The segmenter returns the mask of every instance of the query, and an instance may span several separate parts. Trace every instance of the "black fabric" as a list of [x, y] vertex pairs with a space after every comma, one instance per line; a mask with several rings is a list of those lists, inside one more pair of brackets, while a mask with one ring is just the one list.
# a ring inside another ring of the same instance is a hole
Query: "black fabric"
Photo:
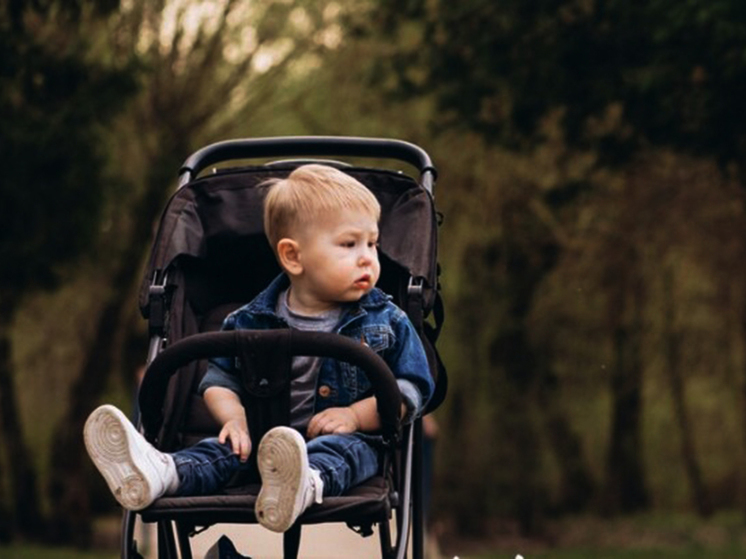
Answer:
[[448, 380], [446, 367], [435, 346], [434, 337], [435, 329], [430, 324], [424, 323], [424, 335], [422, 338], [423, 344], [430, 368], [434, 375], [436, 380], [434, 392], [427, 404], [423, 415], [431, 412], [435, 410], [441, 405], [445, 398], [448, 387]]
[[[210, 525], [218, 523], [257, 523], [254, 508], [260, 486], [255, 484], [235, 488], [225, 494], [209, 496], [179, 497], [162, 497], [141, 513], [144, 522], [152, 522], [166, 518], [192, 521], [197, 525]], [[322, 505], [313, 505], [298, 520], [304, 524], [311, 524], [327, 522], [383, 521], [389, 517], [391, 509], [390, 502], [390, 486], [383, 477], [377, 476], [348, 491], [347, 495], [339, 497], [325, 497]]]
[[[290, 349], [290, 337], [282, 330], [268, 332], [262, 334], [276, 334], [277, 343], [263, 345], [247, 340], [242, 340], [239, 349], [239, 358], [242, 384], [245, 390], [245, 395], [242, 404], [246, 412], [247, 420], [254, 448], [258, 448], [258, 444], [269, 430], [276, 426], [290, 424], [290, 391], [292, 356]], [[256, 451], [251, 453], [248, 467], [231, 482], [238, 486], [259, 479]]]
[[244, 388], [249, 396], [260, 398], [268, 398], [276, 396], [285, 390], [289, 386], [292, 359], [291, 352], [291, 338], [282, 330], [262, 332], [266, 339], [267, 334], [278, 334], [272, 337], [278, 341], [263, 345], [245, 337], [239, 337], [239, 359], [241, 367], [241, 380]]
[[436, 343], [440, 335], [444, 320], [444, 309], [442, 300], [439, 291], [436, 295], [435, 303], [433, 309], [433, 323], [423, 321], [421, 336], [431, 372], [434, 374], [436, 382], [435, 386], [435, 390], [426, 408], [425, 413], [430, 413], [439, 407], [444, 400], [447, 393], [448, 385], [447, 371], [444, 363], [437, 350]]
[[[148, 315], [148, 286], [155, 270], [167, 270], [180, 256], [193, 257], [209, 263], [209, 269], [203, 272], [226, 277], [240, 275], [247, 268], [253, 273], [244, 280], [263, 286], [279, 271], [263, 233], [262, 206], [266, 189], [257, 187], [269, 178], [284, 177], [292, 171], [293, 166], [280, 166], [272, 168], [250, 167], [221, 172], [199, 179], [181, 188], [172, 198], [163, 214], [140, 295], [140, 305], [144, 315]], [[425, 311], [432, 307], [436, 280], [437, 222], [430, 195], [407, 175], [387, 171], [350, 168], [343, 171], [363, 182], [375, 194], [382, 207], [381, 232], [381, 252], [412, 275], [425, 281]]]

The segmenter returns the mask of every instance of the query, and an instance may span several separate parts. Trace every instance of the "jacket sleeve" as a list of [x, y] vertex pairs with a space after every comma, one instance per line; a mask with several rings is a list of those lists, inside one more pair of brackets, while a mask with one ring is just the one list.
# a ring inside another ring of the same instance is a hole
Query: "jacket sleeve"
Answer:
[[[203, 395], [206, 389], [215, 386], [226, 388], [240, 395], [242, 390], [241, 385], [235, 371], [233, 359], [225, 357], [218, 357], [209, 359], [207, 370], [198, 387], [198, 394]], [[232, 314], [225, 319], [221, 328], [222, 331], [230, 331], [235, 330], [235, 318]]]
[[241, 386], [236, 375], [227, 372], [213, 362], [209, 362], [207, 370], [197, 389], [200, 395], [204, 395], [205, 390], [211, 387], [221, 387], [229, 389], [240, 396], [242, 391]]
[[434, 382], [431, 375], [426, 355], [420, 339], [414, 327], [404, 312], [397, 308], [392, 322], [395, 340], [382, 356], [391, 369], [397, 380], [408, 411], [405, 421], [413, 419], [421, 413], [434, 391]]

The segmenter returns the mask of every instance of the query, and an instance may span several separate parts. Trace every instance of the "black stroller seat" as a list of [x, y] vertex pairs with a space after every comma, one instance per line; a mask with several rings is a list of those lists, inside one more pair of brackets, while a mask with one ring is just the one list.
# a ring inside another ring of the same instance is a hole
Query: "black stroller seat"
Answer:
[[[400, 141], [352, 138], [305, 137], [228, 141], [203, 148], [184, 162], [179, 187], [163, 213], [140, 296], [141, 309], [149, 321], [151, 340], [147, 371], [140, 389], [139, 406], [144, 435], [160, 450], [172, 452], [220, 431], [195, 388], [206, 370], [205, 359], [212, 357], [236, 357], [241, 364], [242, 381], [249, 395], [245, 406], [252, 436], [257, 442], [270, 427], [288, 422], [290, 358], [294, 355], [316, 355], [348, 361], [362, 368], [372, 385], [382, 423], [383, 446], [380, 473], [341, 497], [328, 497], [302, 514], [284, 537], [284, 557], [298, 556], [302, 525], [341, 521], [365, 536], [378, 527], [382, 557], [405, 557], [411, 535], [413, 556], [423, 557], [421, 462], [421, 419], [402, 427], [399, 420], [401, 397], [396, 380], [384, 361], [372, 351], [339, 335], [291, 330], [217, 332], [225, 315], [253, 298], [281, 271], [263, 233], [262, 212], [264, 189], [256, 187], [269, 178], [287, 176], [301, 161], [289, 161], [221, 170], [199, 177], [201, 170], [220, 161], [285, 156], [358, 156], [400, 160], [414, 165], [421, 173], [418, 181], [398, 171], [353, 167], [336, 161], [318, 160], [337, 166], [367, 186], [381, 202], [380, 242], [381, 276], [379, 284], [409, 316], [421, 335], [438, 389], [427, 410], [435, 409], [445, 395], [446, 377], [434, 346], [442, 319], [438, 290], [437, 221], [432, 195], [435, 172], [426, 153], [416, 146]], [[145, 510], [125, 515], [122, 557], [138, 557], [133, 527], [137, 514], [145, 523], [158, 523], [158, 557], [192, 557], [188, 538], [200, 528], [222, 523], [257, 523], [253, 507], [259, 490], [258, 477], [251, 473], [236, 480], [223, 494], [193, 497], [162, 497]]]

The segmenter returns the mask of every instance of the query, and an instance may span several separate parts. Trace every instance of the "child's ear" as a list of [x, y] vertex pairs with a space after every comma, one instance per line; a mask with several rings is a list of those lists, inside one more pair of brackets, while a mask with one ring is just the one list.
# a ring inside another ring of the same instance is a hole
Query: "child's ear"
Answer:
[[278, 257], [281, 265], [284, 270], [291, 275], [299, 275], [303, 272], [303, 267], [301, 263], [299, 243], [291, 239], [287, 238], [283, 238], [278, 242], [277, 251]]

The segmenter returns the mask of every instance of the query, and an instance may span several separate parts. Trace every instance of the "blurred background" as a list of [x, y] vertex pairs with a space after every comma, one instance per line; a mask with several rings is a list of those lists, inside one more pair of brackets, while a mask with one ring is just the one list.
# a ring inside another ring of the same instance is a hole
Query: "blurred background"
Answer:
[[96, 543], [98, 519], [116, 514], [114, 502], [84, 452], [81, 429], [88, 412], [104, 400], [131, 410], [137, 375], [145, 359], [146, 327], [138, 312], [136, 294], [155, 224], [172, 190], [181, 161], [199, 147], [225, 138], [320, 134], [394, 137], [418, 143], [430, 153], [440, 173], [435, 200], [443, 216], [440, 245], [446, 325], [439, 345], [449, 370], [450, 393], [438, 413], [430, 523], [443, 548], [498, 549], [506, 539], [537, 551], [568, 545], [584, 545], [633, 546], [646, 538], [652, 547], [715, 549], [738, 556], [746, 549], [746, 174], [746, 4], [740, 0], [458, 0], [214, 0], [1, 0], [0, 20], [0, 541], [88, 548]]

